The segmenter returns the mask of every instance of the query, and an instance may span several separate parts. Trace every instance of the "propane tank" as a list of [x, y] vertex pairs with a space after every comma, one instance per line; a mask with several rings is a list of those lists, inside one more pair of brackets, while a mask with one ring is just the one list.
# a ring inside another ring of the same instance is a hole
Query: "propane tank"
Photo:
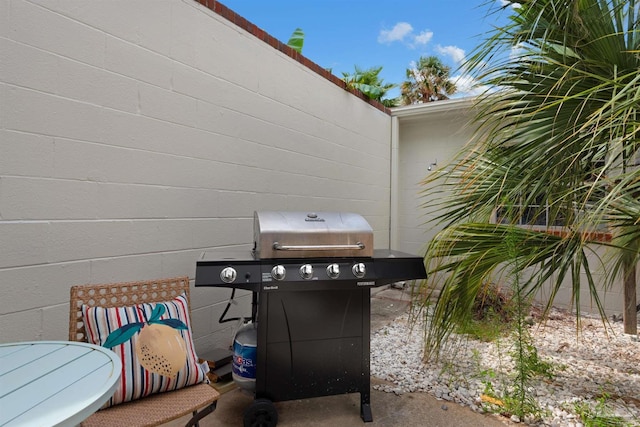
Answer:
[[232, 377], [236, 384], [243, 389], [251, 392], [255, 391], [256, 372], [257, 360], [257, 323], [247, 323], [240, 328], [234, 337], [233, 348]]

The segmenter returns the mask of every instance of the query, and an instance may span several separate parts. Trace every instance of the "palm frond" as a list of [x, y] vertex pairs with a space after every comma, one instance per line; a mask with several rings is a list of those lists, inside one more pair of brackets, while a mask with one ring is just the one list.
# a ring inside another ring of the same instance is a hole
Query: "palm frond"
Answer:
[[[433, 355], [451, 331], [453, 319], [466, 317], [476, 295], [489, 280], [508, 280], [515, 264], [526, 272], [519, 286], [529, 295], [545, 291], [549, 310], [564, 281], [570, 284], [572, 301], [578, 315], [584, 289], [603, 318], [605, 313], [598, 295], [599, 289], [608, 289], [640, 256], [640, 170], [636, 165], [640, 143], [640, 121], [636, 110], [640, 102], [640, 9], [633, 0], [529, 0], [513, 11], [506, 26], [495, 29], [473, 53], [465, 65], [481, 85], [493, 88], [478, 99], [474, 121], [478, 129], [470, 142], [449, 166], [423, 180], [423, 206], [433, 226], [442, 229], [430, 243], [425, 258], [431, 274], [424, 287], [439, 290], [428, 335], [427, 351]], [[517, 243], [517, 257], [509, 256], [505, 246], [505, 237]], [[611, 232], [612, 239], [604, 241], [595, 237], [604, 233]], [[608, 274], [596, 276], [595, 272], [605, 264]], [[611, 249], [606, 259], [596, 247]], [[561, 233], [553, 233], [559, 225]]]

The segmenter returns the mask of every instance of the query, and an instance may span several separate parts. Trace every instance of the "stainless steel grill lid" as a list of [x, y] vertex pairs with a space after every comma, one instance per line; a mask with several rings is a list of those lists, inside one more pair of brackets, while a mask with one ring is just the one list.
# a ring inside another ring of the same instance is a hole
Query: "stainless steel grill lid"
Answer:
[[255, 211], [254, 216], [254, 232], [255, 256], [262, 259], [281, 258], [340, 257], [373, 257], [373, 233], [372, 229], [366, 220], [358, 214], [345, 212], [305, 212]]

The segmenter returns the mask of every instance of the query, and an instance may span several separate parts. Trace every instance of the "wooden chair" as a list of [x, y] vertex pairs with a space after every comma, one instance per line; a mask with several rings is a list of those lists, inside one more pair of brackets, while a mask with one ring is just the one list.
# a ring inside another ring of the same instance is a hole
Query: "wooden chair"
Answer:
[[[197, 426], [200, 419], [214, 411], [220, 394], [206, 382], [173, 391], [155, 394], [130, 402], [117, 405], [98, 411], [83, 422], [81, 426], [155, 426], [166, 423], [189, 414], [193, 415], [185, 426]], [[179, 277], [168, 279], [95, 285], [81, 285], [73, 286], [70, 291], [70, 309], [69, 340], [74, 341], [87, 341], [85, 327], [82, 315], [82, 305], [109, 307], [126, 306], [144, 302], [150, 303], [166, 301], [185, 293], [189, 303], [189, 277]]]

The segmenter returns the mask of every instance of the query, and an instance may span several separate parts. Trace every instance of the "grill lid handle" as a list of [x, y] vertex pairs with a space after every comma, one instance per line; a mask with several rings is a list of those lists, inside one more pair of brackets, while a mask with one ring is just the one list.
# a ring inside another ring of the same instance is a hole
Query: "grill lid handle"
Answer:
[[350, 245], [282, 245], [278, 242], [274, 242], [273, 247], [274, 250], [287, 251], [308, 251], [317, 250], [321, 251], [342, 250], [361, 250], [365, 249], [365, 245], [360, 242]]

